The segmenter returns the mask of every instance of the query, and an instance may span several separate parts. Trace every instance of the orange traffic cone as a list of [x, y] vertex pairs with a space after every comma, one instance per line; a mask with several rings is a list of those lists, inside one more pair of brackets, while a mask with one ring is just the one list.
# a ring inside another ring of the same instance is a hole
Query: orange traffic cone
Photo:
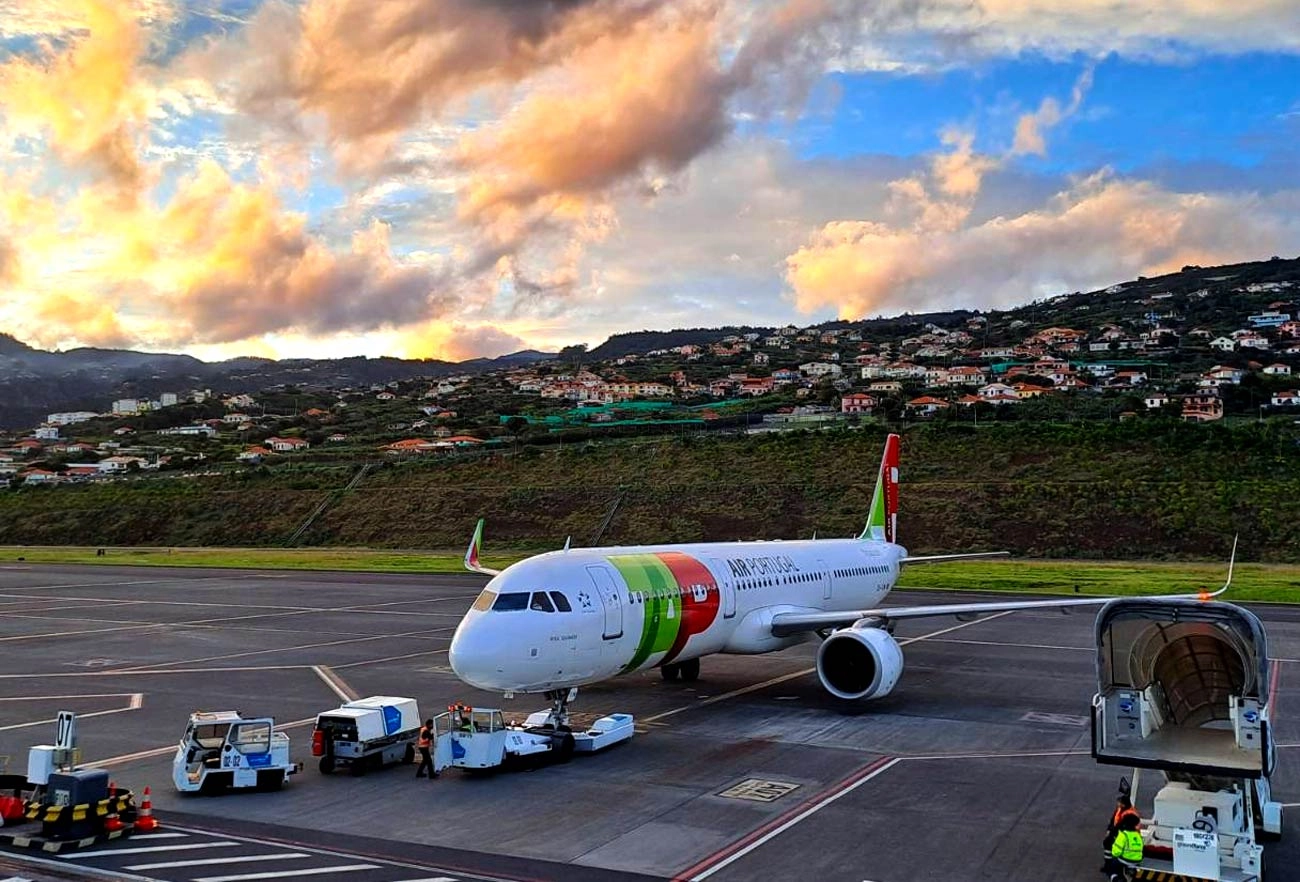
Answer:
[[158, 829], [160, 825], [158, 820], [153, 815], [150, 787], [146, 786], [143, 791], [142, 802], [139, 808], [135, 825], [135, 832], [151, 832]]
[[117, 789], [116, 783], [111, 778], [108, 787], [108, 802], [109, 800], [108, 812], [104, 818], [103, 829], [106, 832], [116, 832], [122, 830], [124, 825], [121, 820], [115, 805], [116, 801]]

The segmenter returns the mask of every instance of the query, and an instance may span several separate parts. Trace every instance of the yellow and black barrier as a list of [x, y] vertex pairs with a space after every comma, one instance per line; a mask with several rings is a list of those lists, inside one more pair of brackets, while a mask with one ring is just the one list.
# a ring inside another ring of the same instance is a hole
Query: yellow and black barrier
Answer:
[[27, 820], [39, 820], [45, 823], [57, 823], [61, 821], [83, 821], [91, 817], [102, 818], [114, 813], [121, 813], [133, 808], [132, 795], [129, 791], [119, 791], [116, 795], [93, 803], [87, 803], [70, 806], [64, 805], [50, 805], [31, 800], [26, 804], [24, 816]]
[[1167, 871], [1137, 867], [1134, 871], [1134, 878], [1146, 882], [1207, 882], [1202, 877], [1185, 875]]

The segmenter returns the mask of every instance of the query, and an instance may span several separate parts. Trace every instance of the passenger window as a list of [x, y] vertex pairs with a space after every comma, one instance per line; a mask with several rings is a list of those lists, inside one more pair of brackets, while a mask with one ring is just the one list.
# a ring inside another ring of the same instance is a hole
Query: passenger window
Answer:
[[555, 611], [553, 605], [545, 592], [539, 591], [533, 593], [532, 598], [531, 609], [535, 611], [540, 611], [550, 613]]
[[497, 598], [492, 607], [493, 611], [517, 611], [527, 609], [530, 595], [526, 592], [518, 593], [500, 594]]
[[570, 603], [562, 593], [557, 591], [551, 591], [550, 595], [554, 603], [557, 610], [561, 612], [571, 612], [572, 610]]
[[486, 611], [492, 608], [493, 602], [497, 596], [495, 592], [484, 589], [478, 596], [470, 608], [479, 611]]

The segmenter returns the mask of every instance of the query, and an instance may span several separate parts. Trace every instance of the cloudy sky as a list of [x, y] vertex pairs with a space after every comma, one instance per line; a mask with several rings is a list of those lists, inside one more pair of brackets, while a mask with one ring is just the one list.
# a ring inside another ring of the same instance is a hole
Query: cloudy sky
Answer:
[[1300, 4], [1293, 0], [750, 0], [0, 0], [0, 328], [39, 346], [109, 345], [195, 353], [198, 357], [381, 354], [459, 358], [601, 340], [618, 330], [817, 321], [955, 306], [1003, 306], [1193, 264], [1300, 254]]

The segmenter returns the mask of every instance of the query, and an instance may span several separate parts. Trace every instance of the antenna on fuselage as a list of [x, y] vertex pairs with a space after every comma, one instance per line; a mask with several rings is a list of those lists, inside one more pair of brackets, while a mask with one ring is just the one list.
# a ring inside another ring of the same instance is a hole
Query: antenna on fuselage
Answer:
[[570, 550], [571, 544], [571, 535], [566, 537], [566, 540], [563, 549], [566, 552]]

